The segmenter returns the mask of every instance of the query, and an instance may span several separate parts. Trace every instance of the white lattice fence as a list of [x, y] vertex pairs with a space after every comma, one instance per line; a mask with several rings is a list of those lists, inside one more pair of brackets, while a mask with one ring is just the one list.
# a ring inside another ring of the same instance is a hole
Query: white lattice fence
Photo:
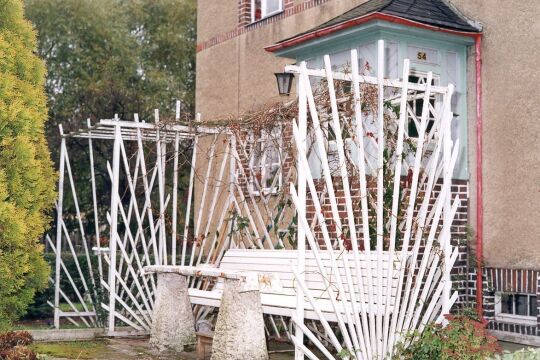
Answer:
[[[450, 272], [458, 252], [450, 244], [450, 229], [460, 199], [451, 200], [450, 185], [459, 147], [450, 137], [450, 124], [453, 117], [450, 108], [453, 86], [433, 87], [431, 72], [423, 84], [409, 83], [409, 60], [404, 61], [402, 78], [407, 81], [384, 79], [384, 42], [379, 41], [377, 78], [359, 75], [356, 50], [351, 50], [351, 71], [347, 73], [332, 72], [329, 55], [324, 58], [325, 68], [320, 70], [307, 69], [304, 63], [286, 68], [299, 76], [299, 118], [294, 124], [294, 139], [298, 149], [298, 164], [300, 176], [297, 184], [290, 189], [299, 217], [298, 250], [305, 248], [318, 255], [324, 249], [331, 254], [331, 274], [321, 257], [317, 258], [318, 270], [327, 283], [327, 288], [338, 324], [328, 322], [320, 309], [321, 305], [307, 289], [304, 259], [300, 258], [293, 268], [298, 285], [298, 311], [292, 316], [297, 330], [293, 339], [297, 347], [297, 357], [318, 358], [304, 343], [304, 334], [325, 357], [332, 359], [338, 354], [343, 358], [376, 359], [391, 357], [395, 346], [408, 331], [422, 330], [428, 321], [442, 322], [457, 298], [457, 292], [451, 293]], [[321, 121], [327, 114], [313, 95], [310, 77], [322, 78], [326, 83], [330, 105], [329, 125]], [[318, 309], [325, 341], [304, 325], [302, 306], [305, 299], [314, 309]], [[315, 142], [322, 176], [318, 179], [305, 150], [309, 142]], [[363, 92], [376, 86], [376, 109], [364, 109]], [[306, 197], [313, 204], [317, 218], [316, 232], [306, 217]], [[360, 204], [352, 203], [351, 184], [352, 179], [359, 181]], [[361, 268], [360, 260], [374, 254], [377, 259], [376, 270], [369, 266]], [[335, 83], [348, 82], [352, 93], [348, 97], [336, 91]], [[327, 194], [330, 211], [325, 210], [319, 198], [321, 181]], [[412, 140], [407, 133], [408, 122], [413, 120], [418, 130], [418, 137]], [[422, 112], [419, 119], [411, 108], [420, 95], [422, 99]], [[350, 101], [353, 115], [348, 119], [340, 109], [344, 102]], [[439, 176], [445, 179], [438, 197], [433, 194], [433, 187]], [[433, 94], [443, 96], [442, 105], [435, 108], [430, 101]], [[336, 200], [336, 186], [344, 192], [344, 205]], [[335, 137], [335, 146], [328, 146], [328, 126]], [[403, 185], [402, 177], [411, 173], [407, 187]], [[404, 145], [413, 141], [415, 145], [405, 152]], [[400, 266], [394, 266], [384, 258], [394, 259]], [[428, 131], [429, 118], [435, 120]]]
[[[55, 285], [55, 299], [50, 304], [55, 310], [55, 326], [60, 327], [62, 318], [78, 326], [106, 326], [110, 335], [121, 334], [117, 328], [146, 332], [151, 328], [156, 284], [155, 276], [143, 276], [142, 267], [149, 265], [172, 265], [217, 266], [228, 248], [267, 248], [284, 247], [275, 228], [285, 221], [283, 208], [278, 210], [274, 194], [264, 191], [261, 179], [252, 175], [264, 168], [267, 143], [256, 151], [245, 138], [222, 127], [211, 128], [198, 125], [198, 120], [191, 126], [178, 125], [179, 113], [178, 108], [175, 121], [162, 122], [156, 110], [153, 123], [141, 122], [136, 114], [134, 121], [102, 120], [96, 125], [67, 134], [62, 133], [56, 236], [54, 240], [47, 236], [50, 247], [56, 255], [55, 279], [50, 279]], [[90, 200], [93, 212], [79, 211], [79, 177], [71, 171], [67, 141], [87, 141], [91, 189]], [[288, 333], [285, 319], [269, 316], [267, 334], [280, 337]], [[101, 190], [96, 184], [96, 173], [105, 173], [111, 187], [109, 203], [102, 203]], [[186, 188], [179, 189], [180, 163], [188, 161], [189, 180]], [[101, 162], [95, 162], [94, 149], [99, 142], [109, 144], [110, 153], [102, 154]], [[211, 319], [213, 309], [208, 307], [194, 307], [198, 319]], [[210, 289], [213, 283], [193, 278], [190, 282], [191, 287]], [[281, 180], [281, 172], [264, 177], [271, 186]], [[65, 200], [74, 205], [75, 213], [64, 211]], [[65, 262], [75, 262], [74, 272]], [[78, 249], [75, 237], [79, 238], [82, 247]], [[187, 160], [185, 151], [192, 151]], [[87, 260], [80, 264], [81, 255]], [[179, 199], [180, 191], [186, 196]], [[290, 170], [286, 179], [292, 176]]]

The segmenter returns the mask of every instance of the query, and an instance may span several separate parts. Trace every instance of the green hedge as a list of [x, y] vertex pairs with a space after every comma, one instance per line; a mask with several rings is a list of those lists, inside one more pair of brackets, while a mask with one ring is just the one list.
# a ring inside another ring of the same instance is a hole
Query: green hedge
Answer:
[[[54, 312], [51, 306], [46, 301], [54, 302], [54, 284], [49, 282], [49, 287], [36, 294], [34, 299], [34, 303], [29, 306], [25, 319], [31, 319], [48, 318], [53, 316]], [[62, 257], [63, 261], [75, 284], [83, 296], [83, 292], [79, 289], [84, 289], [83, 284], [78, 271], [74, 257], [68, 252], [63, 252]], [[71, 283], [63, 270], [61, 270], [61, 288], [68, 298], [75, 303], [80, 303]], [[88, 287], [92, 286], [90, 281], [86, 255], [78, 253], [77, 258], [82, 272], [85, 277]], [[55, 255], [52, 253], [47, 253], [43, 256], [50, 266], [51, 270], [51, 278], [55, 280]], [[97, 281], [99, 277], [97, 267], [98, 262], [97, 255], [91, 255], [90, 258], [93, 267], [94, 277]], [[108, 279], [108, 267], [103, 259], [103, 264], [104, 278]], [[150, 255], [150, 262], [154, 264], [154, 257]], [[185, 261], [189, 264], [189, 255]], [[180, 264], [180, 258], [177, 258], [177, 264]], [[120, 254], [117, 259], [118, 264], [120, 261]]]
[[[49, 282], [49, 287], [35, 295], [34, 303], [29, 306], [25, 319], [47, 318], [52, 317], [54, 313], [53, 308], [46, 301], [54, 302], [54, 284]], [[75, 260], [71, 253], [63, 253], [62, 258], [65, 265], [72, 278], [74, 283], [83, 296], [83, 292], [79, 289], [84, 289], [82, 281], [77, 268]], [[61, 288], [68, 298], [74, 302], [79, 302], [76, 294], [71, 283], [62, 269], [61, 271]], [[81, 270], [87, 282], [87, 286], [92, 286], [89, 280], [89, 274], [86, 255], [80, 253], [77, 257]], [[55, 280], [55, 255], [52, 253], [48, 253], [43, 255], [51, 268], [51, 278]], [[95, 279], [98, 279], [97, 266], [97, 255], [91, 255], [90, 257], [94, 270]]]

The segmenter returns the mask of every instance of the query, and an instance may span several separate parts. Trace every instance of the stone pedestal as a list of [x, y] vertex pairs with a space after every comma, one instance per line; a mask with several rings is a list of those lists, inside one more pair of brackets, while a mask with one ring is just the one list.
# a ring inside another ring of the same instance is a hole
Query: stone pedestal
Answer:
[[255, 290], [248, 291], [244, 291], [243, 283], [237, 280], [226, 279], [225, 282], [223, 295], [214, 334], [211, 360], [268, 360], [268, 355], [265, 336], [263, 315], [259, 291]]
[[152, 328], [151, 329], [150, 344], [153, 348], [161, 352], [169, 351], [180, 352], [184, 350], [184, 346], [195, 343], [196, 339], [195, 334], [194, 318], [188, 294], [188, 287], [186, 277], [182, 275], [169, 273], [159, 273], [157, 277], [158, 278]]

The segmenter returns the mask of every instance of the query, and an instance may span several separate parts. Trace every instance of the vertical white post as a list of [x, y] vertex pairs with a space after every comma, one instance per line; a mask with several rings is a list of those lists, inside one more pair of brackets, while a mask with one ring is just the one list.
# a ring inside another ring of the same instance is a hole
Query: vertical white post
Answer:
[[[187, 204], [186, 209], [186, 213], [184, 226], [184, 230], [182, 246], [181, 265], [184, 266], [185, 264], [185, 259], [186, 255], [188, 234], [189, 228], [189, 224], [191, 216], [191, 206], [194, 188], [194, 180], [196, 163], [197, 155], [198, 137], [199, 136], [195, 135], [193, 143], [193, 150], [191, 166], [190, 175], [190, 180], [189, 184]], [[196, 123], [200, 118], [200, 114], [196, 114]]]
[[[137, 127], [137, 141], [139, 156], [140, 165], [143, 184], [145, 195], [146, 202], [142, 212], [144, 214], [145, 208], [148, 220], [148, 224], [150, 231], [150, 240], [154, 255], [154, 263], [159, 265], [159, 254], [157, 246], [156, 232], [151, 198], [150, 194], [153, 187], [154, 179], [154, 174], [158, 173], [154, 171], [149, 185], [148, 180], [148, 174], [146, 164], [144, 151], [142, 139], [141, 129]], [[134, 121], [139, 122], [138, 114], [134, 114]]]
[[[384, 67], [385, 63], [384, 54], [384, 40], [378, 40], [378, 66], [377, 70], [378, 88], [378, 108], [377, 112], [378, 118], [377, 144], [378, 148], [377, 183], [377, 203], [376, 216], [377, 242], [376, 246], [377, 256], [377, 293], [378, 297], [377, 304], [379, 305], [383, 303], [382, 291], [383, 273], [382, 260], [384, 229], [384, 215], [383, 211], [384, 199], [384, 150], [385, 146], [384, 127]], [[383, 352], [382, 331], [382, 313], [378, 312], [376, 318], [376, 327], [377, 345], [378, 353], [380, 357], [384, 356]]]
[[350, 297], [356, 330], [351, 326], [353, 322], [352, 319], [349, 323], [356, 353], [360, 357], [362, 353], [367, 354], [369, 346], [366, 346], [362, 328], [358, 314], [362, 312], [364, 320], [366, 315], [364, 307], [363, 294], [364, 286], [360, 271], [360, 260], [358, 250], [358, 245], [354, 215], [348, 171], [346, 165], [346, 146], [343, 139], [335, 90], [331, 63], [329, 55], [324, 55], [324, 62], [329, 92], [332, 116], [331, 126], [334, 132], [337, 147], [339, 166], [347, 215], [345, 220], [350, 230], [349, 234], [355, 265], [357, 272], [357, 286], [361, 307], [361, 312], [357, 307], [357, 301], [355, 288], [353, 284], [348, 255], [344, 252], [343, 257], [345, 274], [349, 284]]
[[[120, 141], [122, 141], [121, 134], [120, 125], [115, 125], [115, 138], [113, 148], [113, 171], [111, 195], [111, 216], [110, 235], [109, 246], [110, 250], [109, 269], [109, 322], [108, 331], [111, 335], [115, 330], [116, 282], [116, 252], [117, 248], [116, 244], [117, 238], [118, 219], [119, 195], [119, 178], [120, 156]], [[119, 121], [117, 113], [114, 120]]]
[[59, 329], [59, 314], [60, 284], [61, 258], [62, 236], [62, 226], [63, 218], [62, 219], [63, 204], [64, 171], [65, 161], [66, 143], [63, 134], [62, 125], [59, 125], [59, 130], [61, 137], [61, 149], [60, 151], [58, 192], [57, 213], [56, 236], [56, 250], [55, 273], [55, 286], [54, 309], [54, 325], [56, 329]]
[[[387, 271], [387, 294], [384, 318], [383, 341], [383, 349], [387, 352], [391, 352], [394, 344], [387, 342], [391, 337], [389, 333], [390, 321], [390, 312], [391, 302], [388, 300], [393, 296], [392, 281], [393, 266], [390, 265], [394, 258], [396, 244], [398, 240], [397, 235], [398, 205], [401, 200], [399, 195], [401, 181], [400, 183], [402, 169], [405, 125], [407, 118], [407, 110], [409, 69], [410, 65], [409, 59], [405, 59], [403, 66], [403, 84], [400, 102], [400, 106], [397, 141], [395, 153], [395, 164], [393, 185], [392, 206], [390, 216], [389, 259], [389, 263]], [[424, 141], [420, 137], [419, 142]]]
[[[359, 173], [359, 177], [361, 205], [362, 229], [365, 253], [368, 258], [371, 258], [371, 248], [367, 188], [366, 172], [365, 163], [366, 165], [364, 138], [364, 126], [362, 118], [361, 99], [360, 87], [359, 83], [358, 56], [356, 48], [351, 51], [352, 77], [354, 96], [354, 105], [355, 117], [354, 122], [356, 129], [356, 138], [358, 146], [358, 151], [357, 166]], [[372, 274], [371, 267], [368, 266], [367, 273], [367, 297], [369, 312], [369, 327], [368, 338], [366, 342], [371, 352], [376, 352], [374, 340], [375, 328], [375, 320], [373, 312], [370, 308], [374, 305], [373, 282], [374, 274]]]
[[[230, 158], [229, 171], [229, 193], [228, 197], [229, 199], [229, 203], [233, 203], [235, 185], [238, 181], [237, 177], [236, 164], [236, 157], [233, 155], [236, 153], [237, 141], [235, 134], [230, 134], [230, 150], [229, 154], [225, 154]], [[223, 250], [227, 250], [231, 247], [233, 234], [233, 228], [231, 228], [230, 235], [230, 240], [228, 243], [228, 248]], [[231, 227], [235, 225], [231, 221]], [[218, 257], [221, 258], [221, 255]]]
[[[302, 77], [308, 76], [305, 61], [300, 64], [301, 70], [298, 81], [299, 110], [298, 121], [299, 134], [302, 144], [298, 147], [299, 160], [302, 152], [306, 152], [307, 122], [307, 99], [305, 85], [306, 81], [302, 81]], [[305, 217], [306, 209], [306, 175], [301, 169], [300, 159], [297, 163], [297, 181], [299, 205], [296, 210], [303, 213], [298, 215], [298, 218]], [[305, 267], [306, 235], [303, 227], [297, 226], [297, 245], [298, 255], [297, 264], [298, 272], [303, 279], [305, 275]], [[300, 287], [296, 286], [297, 296], [296, 316], [298, 323], [304, 323], [304, 295]], [[296, 326], [295, 335], [297, 342], [302, 345], [304, 334], [300, 326]], [[304, 353], [296, 346], [295, 355], [295, 360], [304, 360]]]
[[[171, 254], [172, 258], [171, 261], [172, 265], [176, 265], [176, 246], [177, 241], [176, 237], [177, 229], [177, 218], [178, 178], [178, 163], [179, 141], [179, 134], [178, 130], [175, 134], [174, 162], [173, 167], [173, 194], [172, 217], [172, 224], [171, 247]], [[176, 101], [176, 121], [179, 121], [180, 117], [180, 101]]]
[[[418, 130], [418, 139], [422, 139], [418, 143], [416, 150], [413, 168], [413, 174], [409, 192], [409, 202], [407, 206], [406, 215], [405, 231], [404, 231], [401, 254], [402, 260], [401, 259], [400, 273], [398, 282], [396, 299], [394, 307], [394, 315], [392, 318], [389, 343], [394, 345], [394, 338], [399, 339], [399, 335], [396, 330], [397, 323], [399, 316], [400, 305], [402, 298], [403, 283], [405, 274], [407, 267], [404, 259], [409, 250], [413, 221], [414, 209], [416, 204], [417, 196], [418, 181], [425, 142], [426, 127], [427, 119], [429, 112], [429, 101], [431, 93], [432, 72], [428, 72], [426, 85], [426, 89], [423, 100], [423, 107], [421, 117], [420, 126]], [[403, 299], [405, 305], [408, 299]], [[393, 350], [389, 353], [392, 355]]]
[[[92, 137], [90, 129], [91, 129], [91, 124], [90, 119], [87, 119], [87, 124], [89, 136], [89, 154], [90, 160], [91, 182], [92, 192], [94, 215], [96, 243], [96, 244], [99, 249], [101, 247], [100, 240], [99, 221], [97, 201], [97, 197], [96, 186], [94, 165]], [[103, 278], [102, 254], [100, 250], [97, 255], [98, 257], [98, 269], [100, 278], [100, 282]]]
[[[444, 175], [450, 170], [452, 151], [451, 126], [453, 115], [451, 108], [451, 99], [453, 94], [454, 88], [453, 84], [449, 84], [448, 89], [448, 94], [445, 98], [444, 111], [445, 116], [442, 118], [444, 128], [443, 149], [443, 157]], [[449, 311], [449, 304], [451, 296], [451, 286], [450, 271], [443, 271], [443, 281], [444, 283], [442, 299], [442, 314], [447, 314]], [[444, 200], [443, 217], [443, 227], [451, 229], [452, 216], [451, 212], [452, 208], [451, 203], [451, 182], [452, 176], [450, 176], [450, 181], [448, 193]], [[442, 237], [443, 243], [441, 244], [444, 257], [444, 264], [443, 268], [446, 270], [450, 262], [451, 250], [451, 246], [450, 242], [451, 238], [451, 230], [449, 230], [447, 236]], [[447, 323], [446, 319], [444, 319], [443, 324]]]
[[159, 118], [159, 110], [155, 109], [156, 135], [156, 164], [158, 171], [159, 208], [159, 224], [158, 243], [159, 251], [158, 264], [163, 265], [167, 265], [167, 257], [165, 231], [165, 222], [164, 218], [165, 214], [165, 194], [164, 183], [165, 179], [163, 159], [163, 145], [161, 140]]

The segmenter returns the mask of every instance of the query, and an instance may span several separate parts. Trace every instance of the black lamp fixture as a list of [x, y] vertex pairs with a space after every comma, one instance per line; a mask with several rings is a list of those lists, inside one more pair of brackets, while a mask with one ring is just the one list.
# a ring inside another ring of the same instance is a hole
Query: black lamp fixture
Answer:
[[282, 72], [284, 73], [275, 73], [276, 78], [278, 87], [279, 94], [283, 96], [289, 96], [291, 91], [292, 81], [294, 77], [294, 74], [290, 73]]

